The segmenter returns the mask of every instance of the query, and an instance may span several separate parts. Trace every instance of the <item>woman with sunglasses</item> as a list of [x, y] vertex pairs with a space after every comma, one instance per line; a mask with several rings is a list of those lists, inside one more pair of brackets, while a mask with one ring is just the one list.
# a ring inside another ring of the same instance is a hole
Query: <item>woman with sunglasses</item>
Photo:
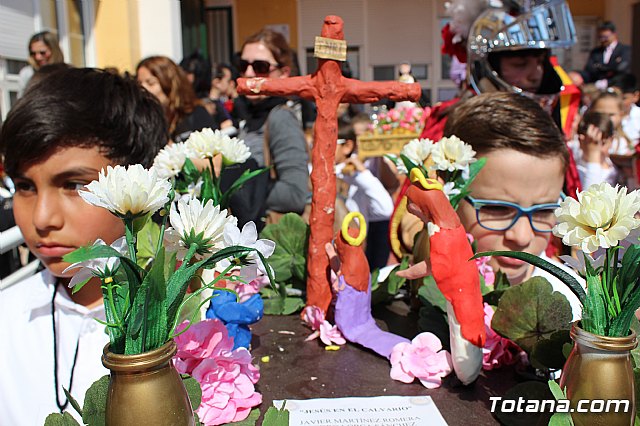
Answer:
[[142, 60], [136, 67], [136, 77], [139, 83], [149, 92], [157, 98], [164, 110], [168, 126], [168, 132], [173, 142], [184, 142], [193, 131], [198, 131], [204, 128], [218, 128], [215, 121], [196, 96], [195, 92], [184, 71], [168, 57], [160, 56], [152, 56]]
[[29, 56], [28, 61], [29, 65], [21, 69], [19, 73], [19, 96], [21, 96], [35, 72], [45, 65], [60, 63], [64, 63], [64, 57], [55, 35], [48, 31], [44, 31], [34, 34], [30, 39], [28, 45]]
[[[447, 122], [444, 131], [445, 136], [455, 135], [473, 147], [478, 158], [485, 157], [487, 162], [470, 187], [471, 193], [459, 206], [457, 212], [466, 231], [474, 237], [478, 252], [500, 250], [520, 251], [540, 256], [551, 261], [544, 253], [552, 234], [552, 229], [556, 222], [554, 211], [559, 205], [565, 172], [569, 159], [568, 149], [559, 130], [549, 115], [534, 101], [518, 94], [503, 92], [480, 94], [457, 105]], [[499, 270], [505, 274], [512, 285], [521, 283], [533, 276], [543, 276], [552, 284], [553, 288], [566, 296], [570, 303], [575, 317], [582, 311], [576, 296], [563, 284], [553, 276], [523, 261], [511, 258], [493, 256], [489, 263], [495, 272]], [[567, 271], [564, 265], [556, 264]]]
[[[240, 132], [239, 138], [244, 140], [259, 167], [271, 166], [269, 183], [266, 178], [261, 181], [264, 188], [256, 188], [265, 195], [263, 203], [242, 189], [236, 197], [252, 197], [253, 201], [245, 203], [252, 206], [252, 219], [259, 223], [265, 212], [284, 213], [291, 212], [302, 213], [306, 204], [308, 192], [308, 160], [307, 147], [301, 124], [292, 109], [286, 106], [287, 98], [258, 95], [245, 95], [236, 99], [234, 112], [238, 111], [240, 120], [244, 119], [245, 123]], [[268, 29], [264, 29], [246, 39], [241, 49], [238, 66], [242, 77], [286, 78], [291, 74], [293, 63], [292, 52], [283, 35]]]

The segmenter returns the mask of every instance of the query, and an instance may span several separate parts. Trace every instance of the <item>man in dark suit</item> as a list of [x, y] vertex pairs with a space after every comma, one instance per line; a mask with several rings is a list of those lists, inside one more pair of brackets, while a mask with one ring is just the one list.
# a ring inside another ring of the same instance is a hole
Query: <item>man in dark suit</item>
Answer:
[[608, 80], [618, 75], [631, 72], [631, 47], [618, 42], [615, 25], [611, 21], [607, 21], [598, 27], [598, 39], [601, 45], [595, 48], [591, 51], [584, 70], [579, 73], [584, 83], [596, 83], [597, 86], [603, 89], [608, 86]]

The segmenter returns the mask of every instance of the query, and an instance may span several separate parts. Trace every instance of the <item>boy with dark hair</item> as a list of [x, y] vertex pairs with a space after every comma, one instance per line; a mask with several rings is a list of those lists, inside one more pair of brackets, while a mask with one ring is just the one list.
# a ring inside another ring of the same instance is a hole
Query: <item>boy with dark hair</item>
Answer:
[[632, 74], [623, 74], [616, 77], [610, 81], [610, 86], [619, 89], [622, 94], [623, 108], [623, 113], [621, 125], [624, 133], [631, 141], [635, 146], [640, 142], [640, 108], [637, 104], [640, 100], [640, 90], [638, 86], [636, 77]]
[[109, 337], [96, 319], [105, 320], [100, 283], [93, 279], [75, 294], [67, 287], [74, 272], [64, 272], [69, 265], [61, 257], [100, 238], [109, 245], [124, 234], [122, 222], [106, 210], [84, 203], [77, 191], [97, 178], [100, 170], [109, 166], [139, 164], [150, 167], [156, 154], [168, 141], [162, 108], [150, 94], [140, 88], [134, 80], [94, 69], [69, 69], [52, 73], [30, 89], [9, 113], [0, 134], [0, 147], [6, 171], [15, 183], [14, 216], [28, 247], [45, 267], [41, 272], [5, 290], [0, 293], [0, 339], [13, 349], [0, 351], [0, 364], [3, 370], [0, 386], [0, 414], [3, 424], [20, 425], [42, 424], [49, 413], [65, 410], [68, 404], [63, 387], [81, 402], [89, 386], [108, 371], [101, 365], [100, 355]]
[[[457, 212], [466, 231], [473, 236], [479, 252], [501, 250], [523, 251], [550, 260], [544, 254], [556, 220], [554, 213], [560, 199], [565, 171], [569, 161], [569, 152], [561, 133], [551, 118], [535, 101], [514, 93], [496, 92], [479, 95], [458, 104], [448, 119], [444, 131], [445, 136], [456, 136], [473, 147], [477, 158], [486, 157], [486, 163], [470, 187], [471, 193], [458, 207]], [[566, 296], [570, 303], [575, 317], [581, 312], [579, 301], [567, 287], [551, 275], [525, 262], [510, 258], [494, 256], [489, 263], [495, 271], [502, 271], [513, 285], [521, 283], [533, 276], [543, 276], [550, 281], [555, 291], [559, 291]]]

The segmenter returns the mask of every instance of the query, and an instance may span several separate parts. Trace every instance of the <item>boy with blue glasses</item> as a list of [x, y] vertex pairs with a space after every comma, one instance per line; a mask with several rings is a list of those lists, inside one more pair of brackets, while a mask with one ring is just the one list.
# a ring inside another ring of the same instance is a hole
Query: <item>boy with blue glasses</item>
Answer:
[[[558, 207], [569, 157], [568, 150], [561, 133], [551, 118], [536, 102], [517, 94], [501, 92], [480, 95], [458, 104], [450, 116], [444, 131], [445, 136], [455, 135], [473, 147], [477, 157], [486, 157], [487, 162], [470, 187], [472, 193], [459, 206], [457, 212], [467, 232], [473, 236], [479, 251], [508, 250], [520, 251], [543, 256], [555, 224], [554, 210]], [[571, 304], [575, 314], [581, 312], [577, 298], [553, 277], [523, 261], [504, 257], [493, 257], [489, 263], [495, 271], [499, 270], [506, 274], [511, 284], [519, 284], [533, 276], [543, 276], [551, 282], [555, 290], [564, 294]]]

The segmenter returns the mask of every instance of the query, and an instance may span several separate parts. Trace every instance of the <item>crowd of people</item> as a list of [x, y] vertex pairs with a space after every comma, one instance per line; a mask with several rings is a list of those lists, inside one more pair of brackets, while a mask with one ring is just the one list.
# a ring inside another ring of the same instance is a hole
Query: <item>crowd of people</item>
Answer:
[[[11, 210], [33, 256], [42, 261], [42, 272], [0, 293], [0, 322], [11, 320], [17, 326], [3, 329], [0, 340], [25, 342], [19, 353], [53, 352], [53, 356], [40, 363], [7, 351], [0, 352], [0, 364], [13, 366], [0, 381], [0, 417], [9, 424], [22, 424], [27, 417], [40, 422], [48, 413], [65, 408], [63, 386], [81, 397], [101, 369], [100, 352], [106, 338], [88, 318], [104, 316], [98, 284], [72, 294], [66, 286], [70, 278], [59, 255], [67, 247], [78, 247], [99, 238], [110, 244], [124, 232], [109, 214], [81, 201], [76, 191], [97, 177], [99, 170], [108, 165], [141, 163], [147, 167], [163, 145], [185, 141], [192, 132], [210, 128], [243, 139], [252, 154], [248, 162], [225, 169], [222, 186], [246, 170], [270, 167], [270, 171], [247, 184], [231, 200], [231, 209], [241, 225], [253, 220], [260, 228], [288, 211], [304, 215], [311, 201], [309, 157], [313, 140], [301, 100], [256, 94], [238, 95], [235, 82], [238, 77], [286, 78], [297, 73], [294, 55], [283, 35], [265, 28], [243, 42], [234, 64], [211, 64], [202, 53], [194, 52], [177, 64], [166, 56], [150, 56], [139, 61], [132, 75], [121, 75], [115, 70], [77, 69], [66, 65], [54, 36], [47, 32], [34, 35], [28, 43], [30, 63], [20, 74], [23, 93], [3, 124], [0, 136], [0, 151], [13, 205], [3, 210], [3, 226], [12, 226]], [[568, 196], [599, 182], [624, 185], [633, 190], [639, 187], [636, 153], [640, 151], [640, 91], [636, 77], [630, 71], [630, 47], [617, 42], [615, 25], [607, 21], [597, 29], [600, 46], [593, 49], [583, 70], [568, 73], [580, 95], [570, 124], [559, 109], [566, 83], [553, 63], [549, 47], [495, 50], [484, 57], [471, 51], [469, 73], [461, 82], [459, 98], [433, 107], [420, 137], [437, 141], [442, 136], [458, 136], [487, 161], [457, 213], [480, 250], [517, 250], [539, 255], [549, 251], [554, 209], [564, 193]], [[372, 270], [398, 261], [391, 252], [387, 235], [404, 179], [393, 162], [384, 157], [361, 160], [358, 156], [358, 138], [371, 127], [370, 117], [359, 106], [342, 104], [335, 155], [335, 167], [338, 178], [337, 223], [349, 211], [361, 211], [368, 225], [367, 256]], [[514, 285], [542, 272], [525, 263], [504, 258], [494, 258], [491, 266], [504, 272]], [[12, 391], [24, 380], [43, 384], [28, 400]], [[499, 207], [510, 215], [505, 226], [491, 227], [485, 219]], [[415, 83], [409, 63], [399, 65], [399, 81]], [[575, 295], [563, 290], [577, 312]], [[61, 330], [59, 343], [49, 331]]]

